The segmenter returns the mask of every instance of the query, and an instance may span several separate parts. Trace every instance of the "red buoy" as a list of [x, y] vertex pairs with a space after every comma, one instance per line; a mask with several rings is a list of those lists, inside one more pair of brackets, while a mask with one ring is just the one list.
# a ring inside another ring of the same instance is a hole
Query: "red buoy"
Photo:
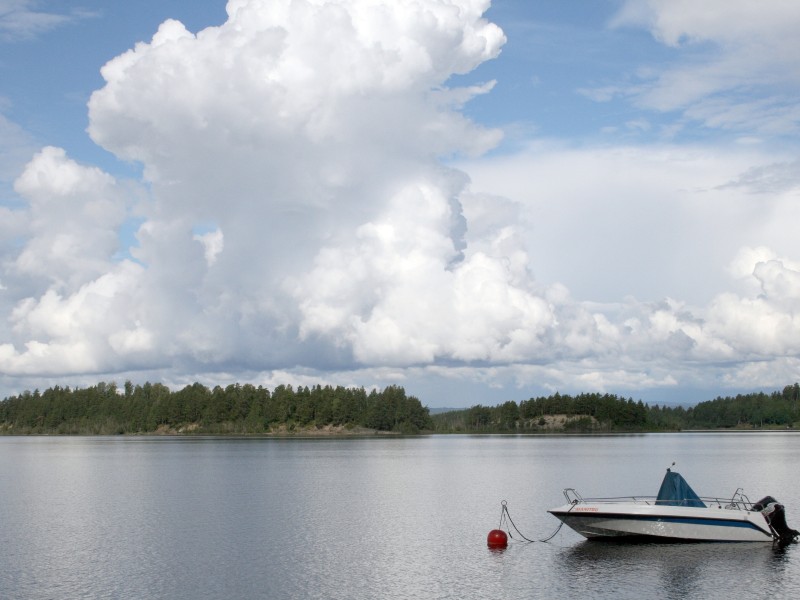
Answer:
[[508, 543], [508, 539], [507, 535], [503, 530], [495, 529], [490, 531], [487, 537], [487, 544], [490, 549], [503, 549], [507, 547]]

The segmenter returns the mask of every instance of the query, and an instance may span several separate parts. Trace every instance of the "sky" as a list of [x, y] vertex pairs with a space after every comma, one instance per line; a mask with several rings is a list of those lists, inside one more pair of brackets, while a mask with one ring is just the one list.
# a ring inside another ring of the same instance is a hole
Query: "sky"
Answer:
[[84, 387], [102, 381], [161, 382], [177, 390], [188, 384], [402, 386], [429, 407], [464, 407], [559, 393], [603, 392], [657, 404], [691, 404], [721, 396], [779, 389], [800, 379], [800, 49], [800, 4], [791, 0], [538, 0], [141, 0], [137, 2], [0, 0], [0, 397], [56, 385]]

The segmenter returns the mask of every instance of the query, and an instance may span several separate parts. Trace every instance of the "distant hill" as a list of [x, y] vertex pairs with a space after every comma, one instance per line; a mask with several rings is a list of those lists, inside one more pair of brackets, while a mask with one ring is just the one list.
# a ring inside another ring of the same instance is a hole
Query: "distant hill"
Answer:
[[444, 407], [428, 407], [429, 413], [431, 415], [440, 414], [444, 413], [457, 411], [464, 410], [464, 408]]

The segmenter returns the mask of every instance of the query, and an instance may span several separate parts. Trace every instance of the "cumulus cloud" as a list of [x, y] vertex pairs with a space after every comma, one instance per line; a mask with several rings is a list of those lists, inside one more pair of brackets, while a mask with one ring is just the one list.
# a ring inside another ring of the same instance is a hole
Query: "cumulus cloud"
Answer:
[[154, 335], [138, 322], [131, 323], [131, 316], [136, 314], [137, 291], [133, 288], [139, 267], [132, 263], [124, 263], [114, 270], [82, 286], [73, 294], [61, 295], [52, 288], [38, 298], [28, 298], [18, 303], [10, 318], [16, 338], [26, 340], [21, 347], [10, 344], [0, 345], [0, 362], [3, 372], [18, 375], [33, 374], [58, 376], [68, 374], [113, 372], [123, 367], [136, 368], [142, 363], [149, 364], [158, 350], [153, 346]]
[[112, 370], [121, 364], [109, 350], [108, 337], [121, 335], [120, 329], [135, 307], [127, 302], [134, 295], [135, 273], [141, 267], [129, 261], [115, 263], [113, 256], [118, 248], [117, 230], [126, 218], [128, 195], [111, 176], [94, 167], [83, 166], [68, 158], [62, 148], [46, 147], [33, 157], [15, 183], [15, 190], [25, 202], [25, 209], [7, 209], [8, 222], [13, 223], [14, 251], [7, 252], [3, 265], [8, 284], [2, 298], [6, 311], [3, 340], [0, 356], [0, 371], [9, 374], [63, 374]]
[[[425, 286], [412, 275], [419, 267], [432, 285], [445, 286], [451, 265], [461, 260], [464, 225], [458, 198], [466, 179], [438, 165], [440, 156], [480, 153], [497, 142], [500, 133], [475, 126], [457, 111], [473, 94], [487, 92], [487, 85], [453, 91], [445, 86], [450, 75], [467, 72], [498, 54], [505, 38], [499, 28], [481, 18], [489, 2], [355, 2], [333, 1], [229, 2], [227, 23], [192, 34], [177, 20], [164, 21], [149, 43], [142, 43], [102, 67], [106, 85], [94, 93], [88, 106], [92, 139], [121, 158], [141, 162], [150, 196], [134, 209], [142, 222], [128, 262], [114, 264], [116, 233], [126, 213], [117, 182], [99, 170], [77, 166], [59, 149], [45, 148], [27, 167], [16, 183], [17, 192], [29, 202], [29, 238], [13, 264], [18, 275], [47, 280], [40, 293], [21, 298], [12, 316], [16, 343], [5, 347], [6, 372], [46, 367], [44, 349], [77, 337], [87, 346], [85, 368], [100, 370], [153, 347], [152, 359], [208, 366], [240, 361], [275, 367], [294, 364], [327, 344], [333, 356], [344, 342], [350, 355], [366, 361], [375, 360], [376, 338], [408, 323], [381, 317], [381, 310], [410, 309], [407, 301]], [[373, 298], [359, 336], [341, 339], [319, 324], [324, 308], [312, 308], [314, 297], [335, 295], [308, 273], [334, 255], [337, 270], [345, 270], [379, 247], [387, 264], [407, 260], [396, 282], [373, 269], [362, 282]], [[385, 360], [416, 360], [404, 333]], [[308, 335], [329, 336], [327, 343], [302, 346]], [[365, 245], [350, 247], [355, 239], [365, 240]]]
[[[463, 361], [513, 362], [538, 353], [556, 320], [551, 306], [536, 287], [528, 270], [528, 258], [514, 225], [489, 229], [477, 237], [467, 233], [463, 254], [456, 247], [451, 231], [453, 212], [459, 205], [451, 202], [447, 186], [413, 185], [399, 192], [393, 199], [391, 208], [383, 218], [360, 227], [354, 244], [322, 251], [314, 268], [296, 291], [303, 315], [302, 332], [333, 335], [352, 344], [356, 360], [368, 364], [402, 364], [429, 363], [442, 358]], [[461, 202], [469, 208], [470, 198], [462, 196]]]
[[[561, 281], [575, 298], [549, 302], [556, 315], [545, 352], [528, 352], [528, 366], [517, 365], [517, 380], [532, 385], [545, 379], [557, 387], [574, 389], [592, 381], [599, 389], [675, 386], [699, 381], [695, 366], [702, 365], [707, 377], [723, 386], [739, 380], [728, 373], [751, 360], [770, 361], [773, 356], [791, 356], [797, 352], [795, 314], [800, 296], [797, 279], [800, 244], [792, 231], [797, 220], [796, 193], [792, 185], [762, 186], [746, 184], [758, 163], [766, 173], [783, 172], [770, 166], [785, 164], [776, 153], [750, 147], [719, 148], [708, 146], [567, 147], [550, 143], [539, 143], [516, 155], [459, 163], [472, 176], [472, 187], [515, 199], [513, 223], [525, 224], [521, 247], [527, 257], [529, 270], [541, 281]], [[748, 240], [769, 241], [769, 245], [741, 245]]]
[[15, 183], [15, 191], [28, 202], [30, 237], [14, 263], [18, 273], [50, 280], [58, 287], [71, 291], [79, 284], [89, 281], [105, 272], [118, 243], [115, 228], [121, 224], [125, 216], [125, 201], [113, 178], [94, 167], [84, 167], [67, 158], [64, 149], [46, 147], [35, 156]]

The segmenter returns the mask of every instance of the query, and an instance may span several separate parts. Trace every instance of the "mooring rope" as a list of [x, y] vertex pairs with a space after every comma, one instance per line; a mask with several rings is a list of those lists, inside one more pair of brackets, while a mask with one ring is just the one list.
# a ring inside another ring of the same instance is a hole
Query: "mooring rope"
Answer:
[[[514, 539], [511, 533], [511, 526], [515, 530], [522, 539], [529, 543], [539, 542], [546, 543], [556, 536], [559, 532], [564, 523], [560, 522], [555, 531], [551, 535], [539, 540], [530, 539], [522, 533], [513, 521], [507, 507], [507, 501], [503, 500], [501, 503], [501, 514], [500, 523], [498, 529], [503, 529], [503, 524], [507, 522], [506, 529], [510, 538]], [[570, 512], [574, 506], [574, 505], [567, 511]]]

